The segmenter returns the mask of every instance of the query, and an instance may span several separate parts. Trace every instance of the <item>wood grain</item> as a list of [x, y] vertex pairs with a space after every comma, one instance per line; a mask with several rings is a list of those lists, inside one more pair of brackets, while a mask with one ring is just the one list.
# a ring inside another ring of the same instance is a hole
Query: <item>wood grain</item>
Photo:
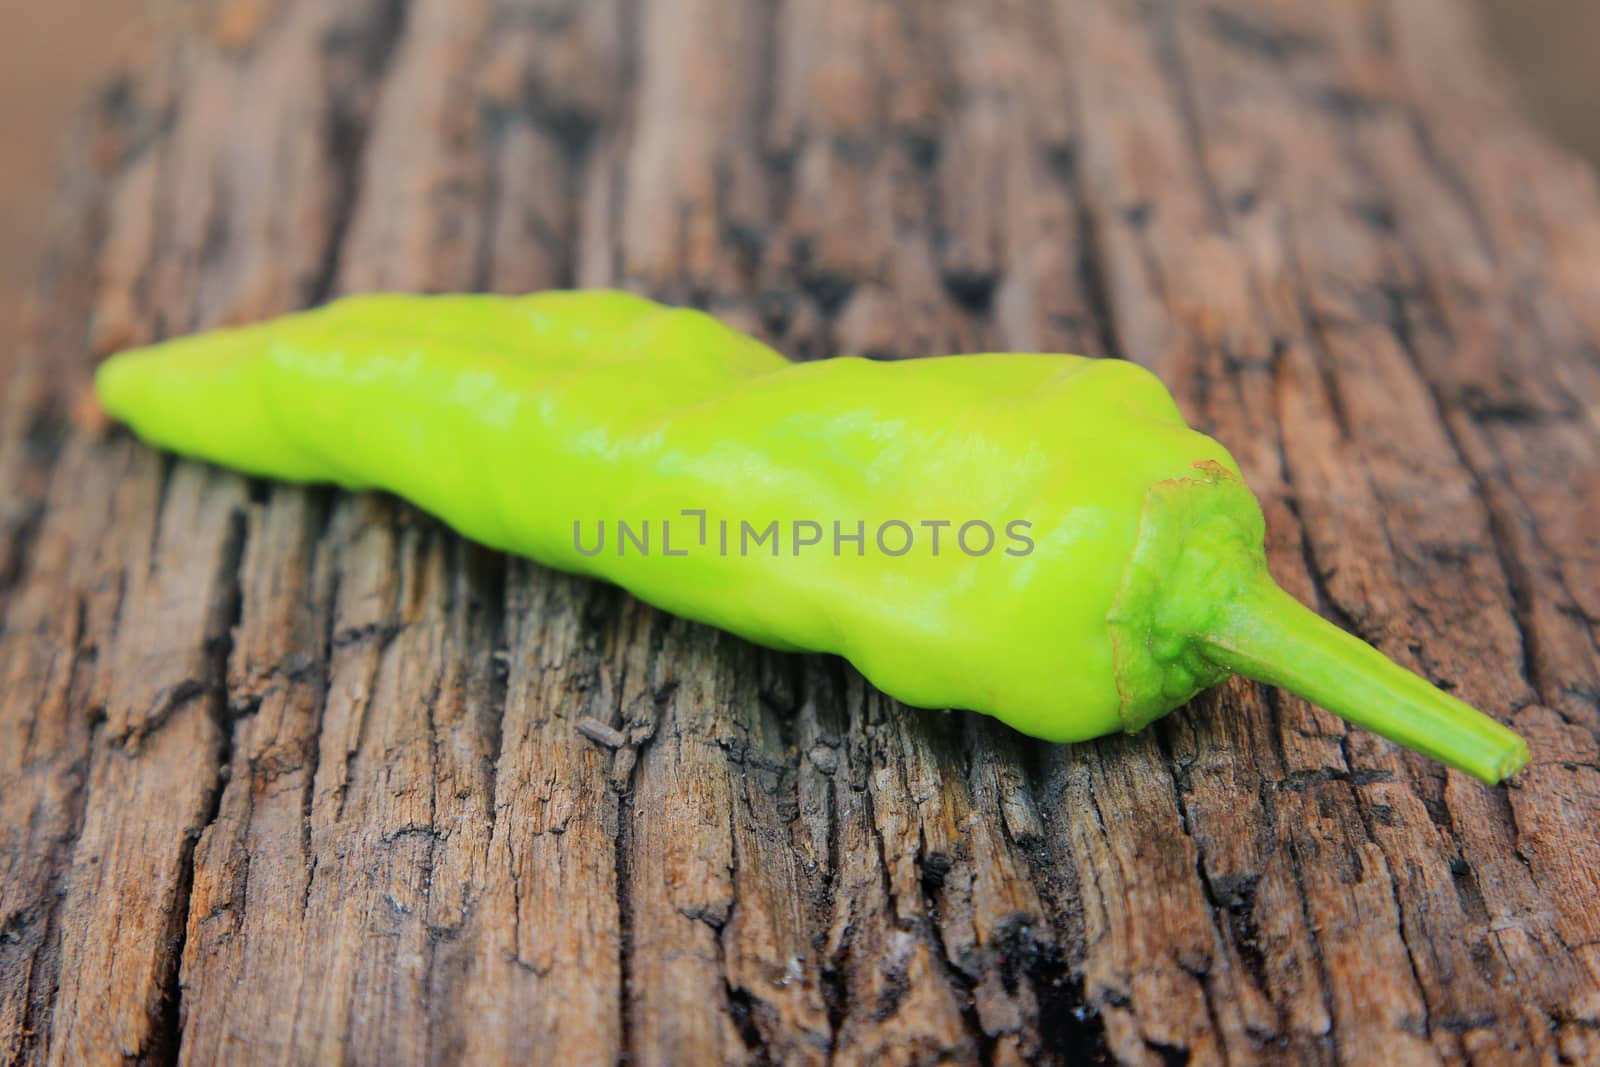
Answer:
[[[86, 119], [24, 345], [0, 360], [0, 1056], [3, 1063], [1125, 1063], [1550, 1064], [1600, 1061], [1600, 201], [1593, 175], [1520, 122], [1464, 10], [1447, 0], [963, 0], [414, 0], [211, 0], [157, 63], [114, 84]], [[836, 659], [779, 656], [652, 611], [616, 591], [482, 551], [396, 500], [266, 484], [154, 453], [73, 413], [95, 359], [116, 347], [376, 289], [522, 291], [611, 284], [707, 308], [800, 358], [1001, 349], [1077, 351], [1137, 359], [1163, 376], [1191, 420], [1230, 445], [1267, 508], [1271, 569], [1293, 593], [1529, 736], [1535, 763], [1508, 788], [1485, 788], [1272, 690], [1234, 681], [1138, 736], [1050, 748], [966, 713], [914, 713], [884, 698]]]

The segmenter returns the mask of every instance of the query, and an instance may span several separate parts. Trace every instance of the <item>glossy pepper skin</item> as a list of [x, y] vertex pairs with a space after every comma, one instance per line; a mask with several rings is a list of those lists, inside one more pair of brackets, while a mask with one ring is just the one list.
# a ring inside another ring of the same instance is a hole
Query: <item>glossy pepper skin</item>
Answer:
[[[883, 691], [912, 706], [976, 709], [1040, 739], [1071, 742], [1141, 727], [1234, 672], [1283, 685], [1358, 723], [1493, 783], [1527, 763], [1522, 739], [1330, 625], [1279, 590], [1265, 571], [1263, 514], [1224, 447], [1187, 426], [1161, 382], [1131, 362], [1000, 353], [887, 363], [848, 358], [796, 364], [706, 315], [608, 291], [525, 296], [359, 296], [264, 324], [174, 340], [113, 357], [99, 368], [96, 387], [103, 406], [153, 444], [264, 477], [393, 491], [486, 545], [618, 584], [651, 604], [776, 649], [840, 653]], [[794, 520], [816, 520], [824, 536], [817, 546], [718, 544], [718, 520], [791, 530]], [[953, 541], [956, 526], [976, 518], [999, 532], [1024, 520], [1032, 551], [967, 553]], [[874, 532], [896, 520], [925, 533], [922, 520], [949, 520], [938, 554], [924, 540], [900, 556], [879, 551]], [[595, 553], [578, 532], [655, 525], [653, 553], [611, 538]], [[866, 542], [834, 544], [832, 522]], [[664, 519], [681, 555], [661, 551]]]

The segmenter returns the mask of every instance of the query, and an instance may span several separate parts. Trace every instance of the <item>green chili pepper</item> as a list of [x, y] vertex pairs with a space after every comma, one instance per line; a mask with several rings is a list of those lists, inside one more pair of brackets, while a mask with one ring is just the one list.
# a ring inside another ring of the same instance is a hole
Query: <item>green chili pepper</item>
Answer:
[[1153, 375], [1126, 361], [1006, 353], [886, 363], [850, 358], [795, 364], [705, 315], [610, 291], [522, 296], [360, 296], [261, 325], [180, 339], [112, 357], [95, 380], [102, 404], [151, 443], [265, 477], [394, 491], [484, 544], [619, 584], [650, 603], [774, 648], [840, 653], [885, 692], [912, 706], [972, 708], [1047, 741], [1078, 741], [1145, 725], [1234, 672], [1283, 686], [1367, 728], [1494, 783], [1528, 762], [1524, 740], [1318, 617], [1279, 589], [1265, 569], [1263, 514], [1224, 447], [1186, 426], [1171, 396]]

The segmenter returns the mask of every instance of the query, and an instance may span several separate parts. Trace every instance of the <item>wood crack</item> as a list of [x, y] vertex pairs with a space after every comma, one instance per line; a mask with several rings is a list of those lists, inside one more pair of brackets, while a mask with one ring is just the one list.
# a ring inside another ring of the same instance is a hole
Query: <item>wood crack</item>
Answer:
[[[320, 305], [339, 293], [342, 253], [358, 208], [371, 123], [365, 101], [334, 96], [326, 138], [326, 150], [334, 172], [331, 216], [319, 265], [308, 287], [306, 303], [310, 306]], [[412, 0], [379, 0], [377, 17], [363, 40], [362, 64], [366, 78], [362, 91], [375, 91], [382, 83], [404, 33]]]
[[321, 751], [329, 697], [332, 685], [337, 613], [341, 583], [340, 556], [332, 535], [332, 527], [336, 506], [330, 492], [319, 495], [318, 531], [313, 541], [315, 557], [311, 572], [314, 576], [319, 570], [318, 564], [327, 563], [329, 574], [327, 594], [322, 606], [324, 617], [320, 646], [317, 650], [318, 696], [316, 701], [315, 722], [307, 743], [307, 764], [301, 800], [300, 844], [305, 870], [305, 886], [301, 900], [300, 917], [303, 922], [309, 914], [320, 861], [315, 846], [314, 823], [317, 779], [321, 768]]
[[1053, 148], [1050, 155], [1053, 166], [1065, 183], [1072, 201], [1079, 248], [1077, 264], [1077, 280], [1093, 323], [1093, 331], [1100, 348], [1098, 355], [1127, 359], [1131, 358], [1118, 336], [1115, 310], [1105, 272], [1105, 264], [1109, 261], [1099, 223], [1085, 193], [1078, 158], [1079, 148], [1071, 143]]
[[242, 568], [249, 527], [245, 514], [237, 509], [230, 516], [220, 555], [215, 631], [208, 635], [209, 658], [205, 691], [208, 713], [215, 723], [218, 748], [212, 755], [215, 768], [205, 799], [201, 823], [187, 834], [179, 862], [182, 875], [176, 887], [167, 939], [171, 954], [163, 961], [164, 975], [160, 982], [161, 1015], [154, 1023], [144, 1056], [152, 1062], [176, 1066], [182, 1049], [184, 1021], [181, 969], [187, 939], [196, 869], [196, 844], [216, 822], [232, 765], [235, 720], [228, 694], [228, 660], [242, 608]]
[[1159, 68], [1165, 76], [1188, 146], [1192, 170], [1199, 181], [1211, 214], [1213, 225], [1221, 232], [1228, 232], [1228, 212], [1207, 163], [1205, 139], [1194, 81], [1178, 29], [1175, 0], [1152, 0], [1150, 27]]
[[1483, 472], [1471, 461], [1453, 421], [1445, 398], [1427, 373], [1399, 290], [1391, 286], [1382, 290], [1388, 310], [1388, 327], [1431, 400], [1435, 418], [1459, 466], [1469, 477], [1483, 506], [1491, 544], [1513, 605], [1511, 616], [1517, 627], [1522, 653], [1520, 668], [1524, 682], [1546, 705], [1550, 704], [1536, 665], [1536, 631], [1532, 623], [1527, 578], [1522, 564], [1507, 540], [1503, 519], [1494, 505], [1495, 494]]

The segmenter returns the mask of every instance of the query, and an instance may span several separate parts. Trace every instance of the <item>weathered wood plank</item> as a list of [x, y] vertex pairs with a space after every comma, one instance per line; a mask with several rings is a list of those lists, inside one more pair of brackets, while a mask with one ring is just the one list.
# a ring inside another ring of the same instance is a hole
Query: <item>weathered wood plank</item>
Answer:
[[[106, 96], [89, 121], [27, 345], [0, 358], [0, 1061], [545, 1062], [1583, 1063], [1599, 1055], [1600, 575], [1600, 200], [1594, 179], [1517, 120], [1463, 11], [1443, 0], [1157, 2], [734, 0], [210, 0], [161, 62]], [[523, 291], [573, 283], [618, 285], [707, 307], [803, 359], [854, 351], [892, 358], [988, 348], [1071, 350], [1135, 358], [1163, 375], [1192, 421], [1228, 442], [1266, 505], [1274, 574], [1325, 612], [1528, 734], [1535, 764], [1508, 789], [1490, 790], [1262, 687], [1233, 682], [1141, 736], [1052, 749], [969, 715], [908, 712], [834, 660], [772, 655], [644, 608], [620, 593], [476, 549], [395, 500], [268, 485], [163, 457], [70, 416], [93, 358], [113, 347], [373, 289]]]

